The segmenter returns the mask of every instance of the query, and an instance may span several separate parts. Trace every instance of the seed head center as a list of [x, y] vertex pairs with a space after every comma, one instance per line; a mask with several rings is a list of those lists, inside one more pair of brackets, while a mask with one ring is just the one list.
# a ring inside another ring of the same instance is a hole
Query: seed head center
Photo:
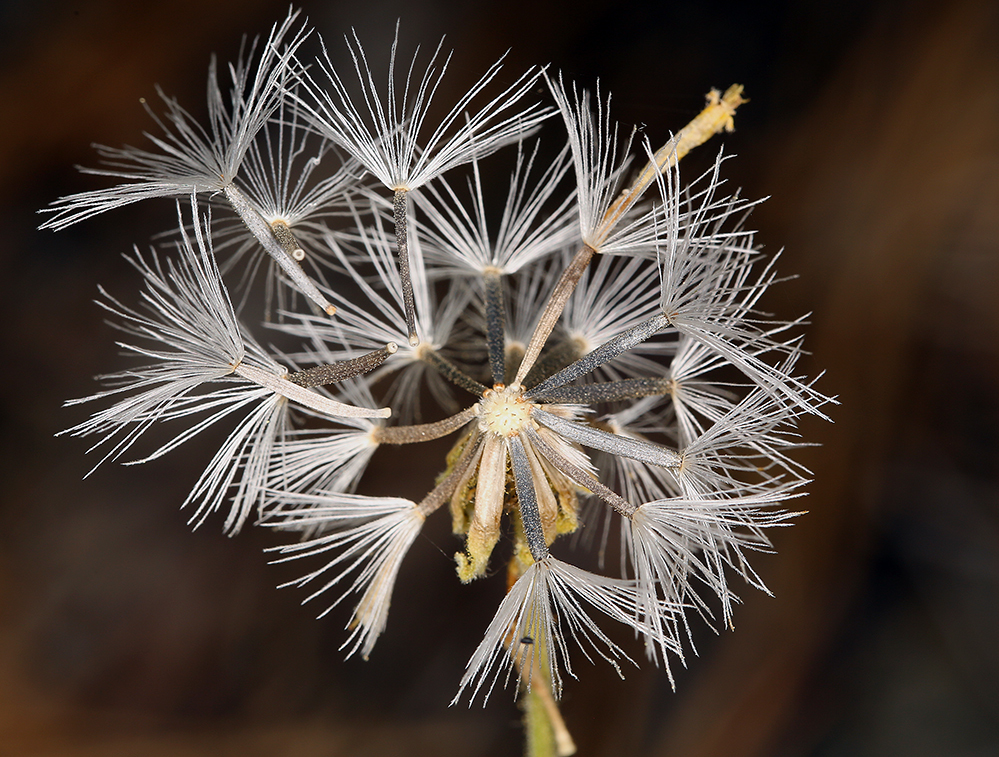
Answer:
[[485, 392], [479, 404], [479, 425], [481, 431], [493, 433], [505, 437], [511, 437], [518, 434], [530, 421], [530, 415], [533, 405], [523, 398], [523, 387], [518, 385], [506, 387], [498, 383], [494, 388]]

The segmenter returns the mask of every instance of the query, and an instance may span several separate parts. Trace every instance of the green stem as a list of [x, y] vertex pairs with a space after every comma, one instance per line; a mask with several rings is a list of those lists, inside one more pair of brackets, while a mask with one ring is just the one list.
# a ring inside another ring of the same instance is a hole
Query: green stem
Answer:
[[552, 694], [550, 678], [550, 673], [541, 666], [535, 664], [532, 674], [532, 688], [521, 698], [521, 703], [525, 733], [525, 757], [567, 757], [576, 753], [576, 746], [560, 714], [557, 703]]
[[541, 699], [533, 689], [522, 699], [523, 721], [525, 732], [525, 757], [555, 757], [556, 753], [554, 735], [551, 723]]

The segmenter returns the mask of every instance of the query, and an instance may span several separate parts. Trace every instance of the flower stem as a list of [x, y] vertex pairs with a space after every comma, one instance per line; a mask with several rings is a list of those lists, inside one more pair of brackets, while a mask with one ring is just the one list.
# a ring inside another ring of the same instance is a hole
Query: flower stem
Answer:
[[524, 715], [523, 719], [525, 731], [525, 754], [529, 757], [567, 757], [576, 753], [577, 748], [564, 722], [546, 679], [540, 671], [535, 671], [537, 676], [531, 689], [522, 700]]

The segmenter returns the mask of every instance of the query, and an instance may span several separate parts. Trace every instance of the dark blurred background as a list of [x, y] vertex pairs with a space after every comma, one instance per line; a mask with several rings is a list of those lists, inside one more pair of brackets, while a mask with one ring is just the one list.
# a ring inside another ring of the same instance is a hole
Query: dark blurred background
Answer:
[[[578, 661], [579, 681], [568, 681], [562, 709], [583, 755], [784, 756], [999, 755], [999, 4], [994, 1], [645, 2], [306, 2], [309, 19], [334, 44], [353, 25], [372, 56], [384, 56], [398, 16], [405, 51], [447, 35], [457, 54], [439, 99], [452, 99], [507, 48], [510, 74], [546, 62], [587, 86], [613, 92], [613, 117], [661, 142], [700, 110], [706, 90], [741, 81], [752, 101], [738, 112], [737, 131], [724, 137], [727, 177], [750, 197], [771, 196], [751, 219], [768, 251], [787, 247], [779, 270], [800, 276], [776, 289], [767, 305], [781, 316], [811, 311], [809, 374], [827, 370], [820, 387], [841, 399], [833, 425], [807, 420], [802, 434], [821, 445], [798, 455], [815, 473], [806, 516], [774, 536], [780, 553], [755, 561], [776, 597], [746, 590], [733, 633], [703, 633], [674, 694], [656, 669], [629, 670], [623, 683], [605, 666]], [[243, 33], [265, 33], [288, 7], [273, 1], [74, 2], [0, 3], [0, 199], [6, 220], [0, 246], [0, 333], [2, 420], [0, 531], [0, 755], [161, 755], [514, 755], [522, 749], [518, 713], [507, 692], [494, 695], [487, 708], [447, 707], [467, 659], [500, 599], [501, 579], [460, 587], [450, 558], [457, 546], [442, 517], [415, 545], [401, 573], [388, 628], [369, 662], [341, 659], [346, 609], [317, 622], [297, 589], [275, 590], [299, 568], [265, 564], [273, 534], [249, 532], [228, 540], [214, 524], [191, 534], [178, 507], [211, 451], [197, 444], [137, 469], [106, 465], [87, 480], [86, 442], [52, 435], [86, 416], [60, 402], [93, 392], [92, 375], [119, 367], [113, 334], [92, 302], [98, 283], [131, 302], [139, 282], [120, 255], [172, 223], [168, 201], [120, 210], [60, 233], [36, 232], [36, 210], [60, 195], [105, 185], [73, 170], [73, 164], [96, 165], [90, 142], [139, 144], [150, 122], [138, 103], [157, 83], [196, 113], [203, 108], [208, 55], [233, 60]]]

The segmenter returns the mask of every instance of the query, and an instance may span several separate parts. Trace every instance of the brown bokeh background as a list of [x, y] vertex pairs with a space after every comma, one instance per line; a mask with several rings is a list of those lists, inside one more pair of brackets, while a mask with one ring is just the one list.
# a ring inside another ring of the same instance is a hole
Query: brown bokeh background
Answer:
[[[806, 517], [775, 536], [780, 553], [756, 561], [776, 597], [746, 591], [734, 632], [703, 633], [674, 694], [656, 669], [629, 670], [626, 681], [581, 659], [562, 706], [583, 755], [682, 755], [686, 757], [993, 755], [999, 753], [999, 43], [999, 6], [989, 0], [942, 2], [510, 2], [492, 3], [307, 2], [310, 19], [332, 41], [353, 24], [371, 52], [385, 48], [399, 16], [405, 42], [432, 45], [445, 32], [458, 55], [445, 83], [459, 88], [510, 47], [510, 71], [546, 61], [582, 83], [614, 92], [614, 117], [661, 140], [697, 112], [706, 88], [741, 81], [752, 99], [725, 142], [728, 177], [750, 196], [771, 196], [752, 218], [768, 251], [787, 247], [779, 270], [800, 276], [775, 290], [768, 304], [780, 316], [812, 311], [809, 373], [827, 370], [820, 387], [841, 399], [833, 425], [807, 420], [804, 437], [822, 444], [799, 455], [815, 473]], [[85, 416], [60, 401], [92, 392], [91, 376], [118, 366], [114, 337], [91, 302], [99, 282], [126, 299], [138, 282], [119, 254], [170, 224], [170, 203], [125, 209], [58, 234], [36, 232], [34, 211], [58, 196], [100, 185], [71, 167], [96, 162], [89, 143], [138, 144], [149, 121], [137, 102], [158, 84], [195, 110], [203, 103], [207, 56], [235, 57], [242, 33], [263, 33], [287, 8], [269, 1], [0, 3], [0, 202], [6, 210], [0, 255], [3, 448], [0, 514], [0, 754], [13, 756], [513, 755], [521, 750], [516, 708], [504, 693], [485, 708], [447, 707], [465, 662], [500, 598], [501, 580], [462, 588], [454, 577], [447, 523], [435, 524], [407, 558], [386, 633], [369, 662], [340, 659], [346, 610], [318, 622], [298, 591], [273, 588], [298, 571], [266, 564], [267, 532], [225, 538], [209, 527], [191, 534], [178, 508], [211, 447], [194, 445], [150, 466], [102, 468], [86, 481], [85, 443], [52, 435]]]

